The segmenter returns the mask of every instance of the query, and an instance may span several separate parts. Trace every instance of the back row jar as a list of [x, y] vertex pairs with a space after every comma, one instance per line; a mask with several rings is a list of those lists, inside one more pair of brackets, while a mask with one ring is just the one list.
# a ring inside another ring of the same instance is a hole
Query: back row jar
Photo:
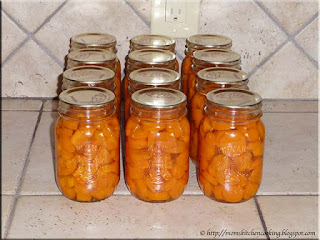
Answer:
[[180, 90], [180, 78], [179, 73], [173, 70], [162, 68], [158, 68], [147, 68], [136, 70], [130, 73], [129, 78], [129, 84], [128, 91], [124, 92], [129, 95], [125, 95], [125, 121], [127, 121], [130, 116], [131, 97], [133, 93], [139, 90], [147, 88], [151, 88], [164, 87], [173, 89]]
[[119, 68], [117, 68], [117, 63], [116, 65], [117, 59], [115, 53], [103, 49], [85, 48], [81, 49], [75, 50], [69, 53], [67, 57], [67, 69], [74, 67], [83, 66], [98, 66], [111, 69], [111, 70], [115, 72], [115, 75], [114, 82], [116, 86], [115, 90], [114, 90], [116, 97], [120, 99], [121, 89], [121, 72]]
[[[110, 69], [102, 67], [96, 66], [81, 66], [79, 67], [75, 67], [68, 69], [63, 73], [63, 77], [62, 90], [64, 90], [75, 87], [82, 87], [86, 86], [91, 87], [99, 87], [107, 89], [115, 93], [116, 86], [114, 81], [115, 77], [115, 73]], [[117, 94], [115, 97], [115, 103], [117, 115], [120, 121], [120, 95]]]
[[125, 77], [123, 81], [124, 93], [125, 91], [125, 96], [128, 96], [129, 78], [129, 76], [132, 71], [144, 68], [148, 68], [155, 67], [169, 69], [177, 71], [176, 64], [176, 56], [175, 54], [171, 52], [166, 50], [152, 49], [143, 49], [141, 50], [136, 50], [134, 51], [129, 53], [127, 63], [126, 69], [126, 73]]
[[[76, 35], [71, 38], [70, 48], [70, 52], [80, 49], [88, 48], [92, 49], [93, 48], [106, 50], [116, 54], [117, 52], [116, 44], [117, 44], [116, 38], [112, 35], [104, 33], [83, 33], [85, 34], [80, 34]], [[121, 66], [120, 62], [118, 58], [117, 57], [115, 61], [116, 67], [116, 72], [117, 70], [120, 78], [121, 70]]]
[[[176, 43], [175, 39], [172, 38], [168, 36], [162, 35], [138, 35], [130, 39], [130, 48], [129, 53], [136, 50], [147, 49], [152, 49], [167, 50], [175, 54], [175, 49]], [[177, 60], [176, 61], [176, 68], [178, 72], [179, 70], [179, 64]]]
[[232, 40], [229, 38], [224, 36], [218, 35], [198, 34], [200, 35], [194, 35], [187, 38], [186, 43], [185, 57], [182, 63], [182, 90], [186, 95], [187, 93], [188, 81], [188, 77], [192, 70], [193, 58], [193, 54], [196, 50], [213, 49], [219, 49], [230, 50], [232, 46]]

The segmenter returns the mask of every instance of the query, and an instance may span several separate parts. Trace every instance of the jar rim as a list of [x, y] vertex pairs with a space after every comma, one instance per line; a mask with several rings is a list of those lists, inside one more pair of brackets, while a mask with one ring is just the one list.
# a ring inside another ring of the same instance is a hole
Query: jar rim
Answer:
[[180, 77], [179, 73], [173, 70], [169, 69], [162, 68], [156, 67], [152, 67], [154, 68], [145, 68], [139, 69], [132, 71], [129, 75], [130, 82], [135, 82], [140, 84], [159, 85], [165, 85], [169, 84], [174, 83], [177, 81], [180, 81]]
[[232, 46], [232, 41], [233, 40], [228, 37], [222, 35], [206, 34], [196, 34], [198, 35], [193, 35], [187, 38], [186, 41], [186, 47], [195, 49], [208, 48], [217, 48], [215, 49], [224, 48], [228, 48]]
[[197, 76], [199, 80], [206, 81], [221, 85], [232, 84], [237, 84], [246, 83], [248, 80], [248, 74], [245, 72], [241, 70], [235, 68], [227, 67], [208, 67], [210, 68], [205, 68], [197, 72]]
[[225, 89], [221, 89], [213, 90], [207, 93], [206, 97], [207, 101], [207, 105], [209, 103], [217, 106], [220, 107], [231, 109], [241, 109], [248, 110], [252, 109], [261, 108], [262, 103], [262, 99], [260, 95], [254, 92], [248, 90], [233, 88], [227, 88]]
[[193, 53], [194, 61], [203, 62], [212, 64], [231, 65], [229, 66], [239, 65], [241, 62], [241, 58], [240, 54], [230, 50], [216, 49], [206, 49], [202, 50], [198, 50]]
[[78, 49], [71, 52], [67, 55], [67, 58], [73, 61], [78, 62], [83, 62], [93, 64], [99, 64], [105, 62], [111, 61], [116, 59], [116, 54], [112, 52], [103, 49], [91, 48], [85, 48], [83, 49]]
[[115, 101], [115, 96], [113, 92], [109, 90], [103, 88], [97, 87], [75, 87], [66, 90], [59, 94], [59, 102], [72, 106], [83, 108], [97, 108], [105, 106]]
[[138, 35], [130, 39], [130, 43], [134, 45], [147, 47], [152, 48], [156, 48], [169, 47], [173, 45], [175, 45], [176, 42], [174, 38], [164, 35], [146, 34], [142, 34], [144, 35]]
[[89, 84], [101, 83], [109, 80], [113, 80], [115, 76], [115, 72], [110, 69], [103, 67], [91, 65], [87, 65], [83, 66], [73, 67], [66, 70], [63, 74], [63, 79], [72, 82], [79, 82]]
[[170, 51], [166, 50], [156, 49], [139, 49], [141, 50], [136, 50], [129, 53], [128, 55], [128, 59], [146, 64], [163, 64], [168, 62], [175, 61], [176, 57], [176, 55]]
[[[72, 46], [75, 45], [82, 47], [106, 47], [106, 48], [115, 46], [117, 42], [115, 36], [105, 33], [80, 33], [82, 34], [78, 34], [71, 37], [71, 44]], [[99, 38], [100, 36], [100, 40], [96, 40], [98, 36]], [[85, 41], [88, 40], [90, 41]]]

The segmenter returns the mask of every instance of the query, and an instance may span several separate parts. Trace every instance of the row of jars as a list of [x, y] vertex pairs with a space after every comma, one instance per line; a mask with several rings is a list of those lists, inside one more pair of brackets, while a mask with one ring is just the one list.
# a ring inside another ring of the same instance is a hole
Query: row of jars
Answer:
[[[258, 95], [247, 90], [248, 77], [246, 73], [240, 70], [240, 55], [231, 51], [231, 39], [222, 36], [210, 35], [196, 35], [187, 39], [186, 57], [182, 65], [182, 82], [178, 73], [179, 66], [175, 57], [175, 41], [169, 37], [148, 35], [131, 38], [129, 54], [126, 59], [125, 76], [122, 84], [125, 103], [125, 177], [127, 185], [132, 194], [142, 200], [153, 202], [161, 202], [175, 199], [182, 194], [188, 181], [189, 155], [197, 167], [198, 182], [204, 194], [219, 201], [228, 202], [239, 202], [249, 199], [255, 195], [261, 182], [264, 135], [264, 128], [261, 119], [261, 99]], [[60, 189], [66, 197], [79, 201], [94, 201], [103, 199], [111, 195], [119, 181], [120, 125], [120, 64], [116, 57], [116, 39], [110, 35], [92, 34], [84, 34], [73, 37], [64, 78], [63, 89], [69, 89], [61, 94], [59, 107], [60, 117], [57, 124], [57, 178]], [[114, 117], [113, 111], [118, 112], [118, 118]], [[187, 116], [187, 108], [189, 113], [190, 125]], [[64, 142], [59, 141], [63, 136]], [[63, 149], [65, 145], [69, 150]]]

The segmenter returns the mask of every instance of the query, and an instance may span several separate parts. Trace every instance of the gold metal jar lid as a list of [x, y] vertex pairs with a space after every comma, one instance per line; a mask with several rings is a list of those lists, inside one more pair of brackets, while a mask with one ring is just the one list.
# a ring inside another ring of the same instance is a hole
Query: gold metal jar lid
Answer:
[[78, 107], [88, 108], [92, 108], [101, 107], [106, 105], [109, 103], [114, 102], [115, 98], [115, 96], [113, 92], [109, 90], [103, 88], [95, 87], [76, 87], [63, 91], [59, 96], [59, 100], [64, 103], [70, 105]]
[[216, 49], [206, 49], [204, 50], [199, 50], [194, 52], [193, 54], [195, 61], [208, 62], [206, 63], [215, 64], [220, 64], [233, 66], [235, 65], [239, 65], [241, 62], [241, 57], [238, 53], [231, 51]]
[[93, 64], [97, 64], [117, 59], [115, 53], [106, 50], [100, 49], [94, 49], [86, 48], [84, 49], [78, 49], [73, 51], [68, 54], [68, 59], [69, 59], [76, 62], [83, 62]]
[[141, 105], [145, 107], [157, 109], [169, 109], [174, 108], [186, 102], [186, 98], [185, 94], [180, 91], [172, 89], [166, 88], [147, 88], [145, 89], [139, 90], [133, 93], [131, 97], [133, 103], [135, 103]]
[[174, 53], [171, 52], [166, 50], [154, 49], [140, 49], [142, 50], [137, 50], [130, 52], [128, 56], [129, 60], [131, 60], [139, 62], [145, 64], [162, 64], [167, 63], [173, 61], [175, 61], [176, 57]]
[[207, 81], [213, 82], [216, 84], [222, 84], [220, 85], [231, 84], [240, 84], [244, 83], [248, 81], [248, 74], [241, 70], [235, 68], [215, 67], [209, 67], [211, 68], [207, 68], [200, 70], [197, 74], [198, 78], [202, 80]]
[[79, 82], [91, 84], [94, 83], [99, 83], [113, 79], [114, 79], [115, 75], [114, 71], [110, 69], [102, 67], [96, 66], [80, 66], [78, 67], [74, 67], [67, 70], [63, 73], [63, 79], [66, 80], [74, 82]]
[[162, 68], [144, 68], [142, 69], [136, 70], [130, 73], [129, 77], [130, 81], [132, 81], [143, 84], [150, 85], [165, 85], [179, 81], [180, 81], [180, 77], [179, 73], [173, 70]]
[[72, 37], [71, 40], [71, 45], [72, 47], [81, 48], [94, 48], [92, 47], [105, 48], [113, 47], [117, 44], [116, 38], [112, 35], [104, 33], [82, 33], [84, 34], [79, 34]]
[[201, 34], [197, 34], [199, 35], [194, 35], [187, 38], [186, 42], [188, 47], [195, 49], [213, 48], [218, 49], [223, 49], [230, 48], [232, 45], [232, 40], [225, 36], [221, 35]]
[[176, 43], [175, 39], [172, 38], [168, 36], [162, 35], [139, 35], [132, 38], [131, 37], [130, 44], [130, 48], [133, 49], [151, 48], [160, 49], [169, 49], [173, 47], [174, 48]]
[[220, 89], [211, 91], [206, 95], [207, 101], [214, 104], [219, 106], [222, 107], [234, 109], [248, 109], [255, 108], [260, 105], [261, 105], [262, 100], [261, 96], [254, 92], [247, 90], [238, 89], [234, 88], [228, 88], [226, 89]]

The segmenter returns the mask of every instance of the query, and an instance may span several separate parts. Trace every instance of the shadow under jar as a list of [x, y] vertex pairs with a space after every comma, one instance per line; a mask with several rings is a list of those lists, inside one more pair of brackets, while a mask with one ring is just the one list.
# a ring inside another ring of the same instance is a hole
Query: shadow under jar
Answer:
[[[147, 49], [154, 49], [167, 50], [175, 54], [176, 53], [175, 49], [176, 43], [175, 39], [171, 37], [163, 35], [138, 35], [130, 39], [130, 48], [129, 53], [136, 50]], [[177, 60], [176, 61], [176, 70], [179, 71], [179, 64]]]
[[262, 105], [262, 98], [257, 94], [247, 90], [235, 89], [218, 89], [208, 93], [205, 110], [206, 115], [200, 125], [199, 132], [199, 146], [198, 155], [199, 165], [197, 169], [198, 182], [202, 190], [205, 195], [220, 202], [235, 203], [245, 201], [251, 199], [257, 192], [261, 182], [262, 176], [263, 156], [264, 150], [265, 130], [263, 122], [260, 119], [262, 115], [261, 107]]
[[142, 69], [136, 70], [130, 73], [129, 78], [129, 84], [128, 91], [124, 92], [129, 95], [125, 95], [125, 123], [130, 116], [131, 95], [135, 92], [142, 89], [147, 88], [153, 88], [162, 87], [180, 90], [180, 78], [179, 73], [173, 70], [161, 68], [146, 68]]
[[[77, 87], [82, 87], [86, 86], [91, 87], [99, 87], [107, 89], [115, 93], [116, 86], [114, 82], [115, 74], [113, 71], [107, 68], [95, 66], [81, 66], [79, 67], [74, 67], [67, 70], [63, 72], [63, 80], [62, 89], [63, 91], [70, 88]], [[120, 97], [121, 97], [118, 93], [115, 97], [115, 101], [116, 111], [119, 121], [120, 121]]]
[[[71, 40], [70, 47], [70, 51], [68, 52], [71, 52], [75, 50], [87, 48], [94, 48], [107, 50], [112, 52], [116, 54], [117, 50], [116, 46], [117, 42], [115, 36], [109, 34], [103, 33], [82, 33], [84, 34], [79, 34], [72, 37]], [[116, 58], [116, 70], [117, 74], [121, 80], [121, 66], [120, 62], [118, 58]]]
[[188, 89], [187, 91], [188, 107], [190, 107], [190, 102], [196, 91], [197, 74], [200, 70], [211, 67], [229, 67], [239, 69], [241, 69], [240, 65], [241, 63], [241, 57], [237, 52], [222, 50], [209, 49], [205, 50], [194, 51], [193, 57], [194, 56], [192, 68], [189, 75], [188, 80]]
[[166, 50], [152, 49], [141, 49], [143, 50], [138, 50], [130, 52], [128, 56], [127, 64], [126, 69], [126, 74], [124, 79], [123, 80], [123, 89], [124, 95], [128, 95], [129, 80], [129, 76], [132, 71], [144, 68], [148, 68], [155, 67], [169, 69], [177, 71], [176, 66], [176, 58], [175, 54], [171, 52]]
[[232, 40], [229, 38], [225, 36], [219, 35], [203, 34], [199, 34], [197, 35], [193, 35], [186, 39], [186, 46], [185, 55], [186, 55], [182, 63], [182, 90], [187, 96], [188, 86], [188, 81], [189, 75], [192, 70], [193, 58], [193, 54], [196, 50], [213, 49], [217, 49], [230, 50], [232, 46]]
[[248, 75], [243, 71], [233, 68], [206, 68], [198, 72], [197, 77], [196, 91], [195, 95], [191, 98], [190, 119], [190, 128], [191, 132], [190, 145], [190, 157], [197, 166], [198, 140], [198, 136], [199, 126], [202, 120], [205, 116], [205, 111], [204, 111], [206, 99], [206, 94], [211, 91], [222, 88], [233, 88], [248, 89], [247, 85], [248, 83]]
[[56, 180], [59, 188], [63, 195], [72, 200], [83, 202], [92, 202], [102, 200], [112, 195], [119, 181], [120, 175], [120, 125], [115, 112], [114, 101], [115, 95], [110, 91], [102, 88], [92, 87], [78, 87], [71, 88], [61, 93], [59, 97], [59, 106], [58, 111], [60, 116], [57, 121], [56, 126]]
[[186, 96], [181, 92], [177, 90], [165, 88], [150, 88], [148, 89], [143, 89], [133, 93], [131, 105], [131, 115], [126, 124], [126, 144], [125, 179], [130, 192], [139, 199], [150, 202], [163, 202], [172, 200], [178, 198], [183, 192], [187, 184], [189, 175], [189, 146], [190, 130], [189, 123], [186, 117]]
[[121, 74], [118, 70], [117, 72], [116, 59], [116, 55], [113, 53], [109, 51], [101, 49], [95, 49], [90, 48], [86, 49], [81, 49], [75, 50], [69, 53], [67, 57], [67, 69], [74, 67], [83, 66], [97, 66], [104, 67], [110, 69], [115, 72], [115, 76], [114, 80], [116, 87], [114, 91], [116, 96], [120, 96], [121, 94]]

